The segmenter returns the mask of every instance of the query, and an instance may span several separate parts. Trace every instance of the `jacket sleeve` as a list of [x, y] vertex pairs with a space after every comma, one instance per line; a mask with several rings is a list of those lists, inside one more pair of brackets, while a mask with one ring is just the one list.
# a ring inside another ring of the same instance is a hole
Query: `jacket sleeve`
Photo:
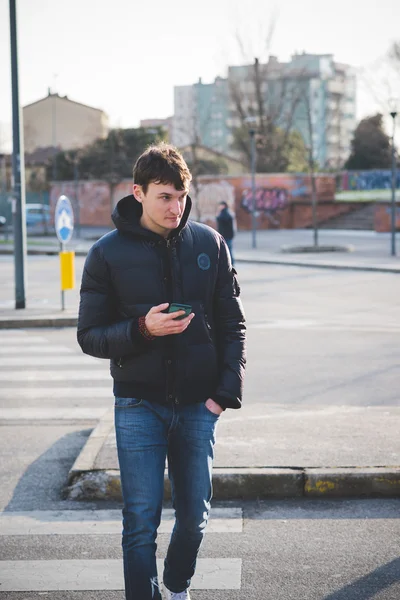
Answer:
[[219, 382], [213, 399], [223, 408], [241, 408], [243, 384], [246, 361], [245, 317], [240, 295], [240, 289], [235, 269], [231, 265], [230, 255], [224, 240], [221, 240], [217, 281], [214, 299], [214, 316], [219, 364]]
[[151, 341], [142, 336], [139, 329], [139, 321], [136, 317], [124, 320], [118, 317], [109, 269], [101, 250], [97, 245], [90, 250], [85, 262], [80, 292], [80, 299], [77, 336], [78, 342], [84, 353], [100, 358], [117, 358], [132, 354], [143, 352]]

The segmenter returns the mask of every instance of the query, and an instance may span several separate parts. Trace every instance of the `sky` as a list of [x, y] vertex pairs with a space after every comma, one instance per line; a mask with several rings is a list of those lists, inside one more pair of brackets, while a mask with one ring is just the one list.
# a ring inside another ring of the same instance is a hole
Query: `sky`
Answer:
[[[358, 92], [358, 119], [377, 111], [377, 95], [384, 103], [388, 94], [400, 98], [400, 73], [395, 85], [377, 76], [391, 41], [400, 40], [400, 0], [200, 0], [141, 0], [17, 0], [20, 102], [23, 106], [46, 96], [49, 88], [76, 101], [106, 110], [112, 127], [137, 127], [141, 119], [166, 117], [173, 114], [173, 86], [196, 83], [200, 77], [205, 84], [226, 73], [227, 65], [252, 62], [255, 56], [265, 60], [269, 52], [285, 62], [294, 52], [333, 54], [336, 61], [352, 65], [364, 74]], [[9, 0], [0, 0], [0, 150], [11, 150], [11, 93], [9, 15]], [[273, 31], [270, 44], [265, 43], [272, 25]]]

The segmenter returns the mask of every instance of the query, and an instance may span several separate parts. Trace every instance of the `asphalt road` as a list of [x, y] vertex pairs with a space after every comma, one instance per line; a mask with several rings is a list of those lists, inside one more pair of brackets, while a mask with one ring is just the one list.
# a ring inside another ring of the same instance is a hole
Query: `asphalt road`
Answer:
[[[397, 336], [400, 330], [400, 304], [397, 300], [400, 290], [400, 283], [396, 274], [329, 271], [307, 268], [238, 264], [242, 295], [249, 326], [249, 355], [246, 397], [248, 402], [265, 402], [266, 396], [271, 403], [301, 403], [369, 405], [397, 405], [399, 398], [398, 391], [399, 369]], [[33, 257], [27, 260], [27, 306], [34, 308], [47, 308], [52, 311], [60, 309], [59, 274], [58, 257]], [[0, 293], [0, 308], [11, 308], [14, 302], [13, 263], [11, 257], [1, 256], [0, 263], [2, 282]], [[66, 308], [73, 311], [77, 309], [79, 292], [75, 289], [66, 292]], [[76, 279], [78, 288], [84, 259], [78, 257], [76, 261]]]
[[[76, 361], [75, 332], [71, 329], [54, 330], [0, 331], [0, 514], [0, 598], [28, 600], [46, 597], [56, 600], [122, 600], [123, 592], [113, 587], [89, 591], [89, 569], [104, 569], [121, 562], [118, 505], [101, 503], [76, 503], [62, 499], [67, 474], [102, 411], [110, 406], [111, 384], [107, 384], [107, 363], [98, 364], [95, 375], [78, 382], [69, 380], [67, 374], [85, 372], [85, 356]], [[245, 402], [296, 405], [399, 406], [398, 340], [399, 326], [398, 280], [395, 275], [331, 272], [285, 267], [238, 265], [249, 329], [249, 360]], [[399, 518], [400, 500], [242, 502], [219, 505], [228, 515], [232, 506], [243, 513], [235, 521], [240, 530], [208, 533], [200, 557], [215, 565], [217, 585], [192, 591], [193, 600], [356, 600], [396, 600], [400, 599]], [[28, 300], [54, 308], [58, 301], [58, 261], [51, 257], [30, 257], [28, 261], [30, 285]], [[62, 573], [74, 568], [82, 590], [62, 588], [51, 591], [46, 588], [54, 578], [56, 561]], [[110, 534], [85, 530], [86, 510], [98, 517], [104, 509], [113, 511], [106, 521], [116, 527]], [[5, 285], [0, 289], [0, 309], [12, 301], [12, 261], [2, 256], [0, 268]], [[12, 519], [23, 511], [35, 526], [32, 530], [21, 522], [11, 529]], [[48, 520], [62, 522], [53, 528], [52, 534], [36, 530]], [[169, 535], [159, 534], [159, 558], [164, 556]], [[58, 528], [71, 521], [70, 509], [81, 531]], [[34, 592], [32, 581], [41, 568], [48, 569]], [[68, 294], [68, 305], [76, 307], [77, 291]], [[217, 589], [222, 580], [233, 588]], [[226, 564], [232, 573], [224, 580]], [[77, 260], [77, 273], [81, 271], [82, 261]], [[26, 591], [11, 590], [26, 585]]]

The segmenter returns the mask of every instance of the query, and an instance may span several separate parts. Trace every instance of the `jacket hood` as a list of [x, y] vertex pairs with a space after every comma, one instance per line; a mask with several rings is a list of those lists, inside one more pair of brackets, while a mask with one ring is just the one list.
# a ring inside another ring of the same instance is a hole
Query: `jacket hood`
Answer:
[[[160, 239], [159, 235], [142, 227], [140, 223], [140, 219], [142, 215], [142, 207], [141, 203], [137, 201], [133, 194], [125, 197], [120, 200], [115, 207], [112, 213], [112, 219], [116, 227], [119, 231], [132, 234], [143, 237]], [[192, 202], [189, 196], [187, 196], [185, 210], [180, 223], [178, 227], [172, 231], [171, 236], [172, 237], [178, 236], [182, 229], [186, 226], [192, 206]]]

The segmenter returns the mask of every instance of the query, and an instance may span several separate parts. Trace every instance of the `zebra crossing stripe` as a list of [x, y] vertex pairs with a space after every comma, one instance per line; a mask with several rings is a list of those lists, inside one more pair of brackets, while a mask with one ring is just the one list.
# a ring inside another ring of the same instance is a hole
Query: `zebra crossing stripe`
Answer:
[[8, 408], [0, 408], [0, 421], [6, 421], [27, 420], [31, 421], [40, 420], [99, 420], [109, 409], [109, 407], [70, 407], [30, 407]]
[[[104, 381], [111, 382], [111, 377], [108, 370], [104, 369], [93, 368], [89, 370], [68, 370], [46, 371], [41, 369], [39, 370], [28, 370], [28, 369], [0, 371], [0, 381], [16, 382], [20, 383], [23, 382], [60, 381], [70, 383], [76, 381], [97, 381], [95, 382]], [[3, 363], [0, 360], [0, 365]], [[42, 364], [44, 362], [42, 358]]]
[[113, 396], [111, 387], [83, 387], [75, 386], [71, 387], [67, 386], [59, 387], [42, 387], [26, 388], [6, 387], [2, 386], [0, 390], [0, 398], [11, 398], [15, 400], [22, 400], [29, 401], [33, 400], [62, 399], [86, 399], [90, 398], [95, 400], [100, 398], [104, 399], [107, 398], [113, 401]]
[[101, 365], [105, 366], [107, 364], [105, 360], [85, 355], [48, 356], [44, 357], [42, 355], [38, 356], [32, 356], [31, 354], [26, 356], [21, 356], [2, 357], [0, 363], [1, 367], [19, 367], [23, 369], [27, 367], [68, 366], [80, 366], [78, 365], [87, 366], [88, 364], [95, 365]]
[[[123, 569], [122, 560], [99, 559], [95, 560], [46, 560], [24, 561], [0, 561], [0, 572], [1, 592], [22, 591], [90, 591], [123, 590]], [[213, 589], [225, 590], [240, 589], [241, 581], [241, 558], [213, 558], [211, 559], [198, 559], [196, 573], [192, 581], [192, 589]], [[158, 559], [157, 566], [160, 580], [163, 570], [163, 559]]]
[[44, 344], [49, 343], [47, 339], [40, 335], [29, 335], [27, 332], [20, 329], [14, 329], [8, 330], [3, 328], [0, 332], [0, 340], [3, 340], [7, 342], [7, 344]]
[[[0, 513], [0, 536], [45, 535], [93, 535], [120, 534], [122, 530], [122, 514], [120, 510], [99, 510], [93, 511], [68, 510], [64, 511], [40, 511], [18, 512], [6, 512]], [[236, 507], [222, 508], [216, 507], [211, 510], [209, 522], [207, 528], [207, 533], [241, 533], [243, 529], [242, 509]], [[162, 534], [171, 534], [174, 522], [174, 509], [163, 509], [161, 522], [158, 532]]]
[[[42, 345], [39, 347], [34, 347], [29, 339], [25, 341], [24, 345], [8, 345], [0, 347], [0, 355], [8, 355], [6, 356], [17, 354], [20, 356], [24, 356], [25, 355], [29, 356], [33, 353], [36, 355], [40, 354], [41, 356], [49, 354], [51, 355], [56, 353], [60, 355], [64, 353], [65, 354], [71, 354], [73, 353], [78, 354], [77, 350], [71, 349], [70, 347], [59, 345], [49, 345], [51, 344]], [[3, 363], [3, 359], [0, 359], [1, 363]]]

